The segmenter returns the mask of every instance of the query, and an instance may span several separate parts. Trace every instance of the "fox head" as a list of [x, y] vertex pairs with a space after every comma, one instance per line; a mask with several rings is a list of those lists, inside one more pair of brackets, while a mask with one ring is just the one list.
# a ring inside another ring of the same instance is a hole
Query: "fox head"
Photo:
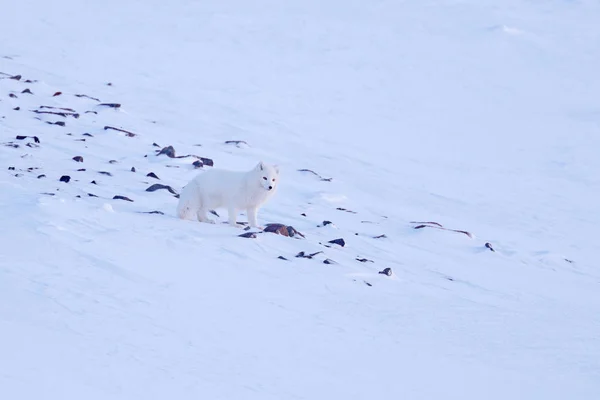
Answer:
[[259, 178], [260, 185], [267, 191], [274, 191], [277, 187], [279, 179], [279, 167], [276, 165], [270, 165], [266, 164], [260, 161], [255, 168], [255, 172]]

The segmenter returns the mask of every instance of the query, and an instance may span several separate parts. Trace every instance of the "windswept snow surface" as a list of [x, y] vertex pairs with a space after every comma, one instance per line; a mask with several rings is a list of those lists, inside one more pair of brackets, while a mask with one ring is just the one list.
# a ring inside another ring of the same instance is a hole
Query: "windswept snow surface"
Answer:
[[[21, 0], [6, 2], [0, 9], [0, 227], [0, 394], [5, 399], [598, 399], [600, 395], [600, 269], [597, 261], [600, 187], [600, 5], [595, 1], [345, 1], [289, 0], [285, 1]], [[192, 168], [193, 157], [173, 159], [155, 152], [171, 144], [179, 155], [192, 154], [213, 159], [215, 168], [247, 170], [260, 160], [281, 165], [282, 177], [278, 193], [259, 213], [259, 221], [290, 224], [306, 236], [303, 240], [262, 232], [255, 240], [237, 237], [244, 231], [223, 224], [211, 225], [175, 219], [176, 198], [165, 190], [145, 192], [151, 184], [162, 183], [178, 191], [201, 170]], [[33, 113], [41, 106], [72, 108], [80, 117]], [[433, 221], [473, 235], [427, 227], [415, 230], [412, 221]], [[324, 247], [328, 240], [344, 238], [346, 247]], [[114, 110], [78, 93], [123, 106]], [[112, 126], [136, 133], [135, 138], [103, 127]], [[310, 259], [294, 257], [299, 252], [323, 252]], [[332, 181], [324, 181], [299, 169], [310, 169]], [[229, 140], [244, 140], [248, 146], [223, 144]], [[118, 194], [134, 201], [112, 200]], [[390, 267], [394, 275], [377, 274]]]

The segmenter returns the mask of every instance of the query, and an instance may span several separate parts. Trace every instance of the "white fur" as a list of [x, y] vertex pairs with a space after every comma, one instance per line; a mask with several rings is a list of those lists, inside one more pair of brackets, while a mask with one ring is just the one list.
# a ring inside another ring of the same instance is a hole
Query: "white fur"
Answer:
[[177, 209], [178, 217], [184, 219], [196, 219], [201, 222], [215, 223], [206, 216], [208, 211], [219, 208], [224, 208], [228, 210], [229, 223], [234, 226], [238, 226], [236, 221], [237, 213], [241, 210], [246, 210], [248, 218], [249, 226], [258, 227], [257, 218], [258, 209], [275, 193], [279, 179], [279, 168], [259, 162], [256, 167], [247, 172], [242, 172], [216, 169], [212, 169], [201, 173], [186, 185], [181, 192]]

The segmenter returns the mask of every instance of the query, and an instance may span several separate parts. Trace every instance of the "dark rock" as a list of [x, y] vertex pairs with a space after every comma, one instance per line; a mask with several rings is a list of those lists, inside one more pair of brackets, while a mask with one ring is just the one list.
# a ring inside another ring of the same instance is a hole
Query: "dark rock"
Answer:
[[92, 113], [97, 115], [98, 114], [97, 111], [85, 111], [86, 115], [88, 113]]
[[373, 285], [366, 281], [363, 281], [367, 286], [372, 287]]
[[103, 171], [98, 171], [98, 173], [109, 176], [111, 176], [113, 175], [109, 172]]
[[90, 193], [86, 194], [90, 197], [99, 197], [97, 195]]
[[97, 185], [96, 181], [94, 180], [89, 183]]
[[214, 210], [209, 210], [210, 213], [218, 217], [220, 217], [218, 213]]
[[274, 223], [270, 223], [265, 226], [264, 232], [276, 233], [288, 237], [292, 237], [296, 236], [306, 237], [299, 232], [291, 226], [287, 226], [282, 224]]
[[336, 210], [342, 211], [350, 213], [357, 214], [355, 211], [349, 210], [341, 207], [337, 207], [339, 208], [336, 208]]
[[369, 262], [373, 263], [374, 261], [364, 258], [356, 258], [357, 261], [365, 263], [365, 262]]
[[13, 93], [9, 93], [9, 97], [14, 98], [18, 98], [18, 97], [17, 95]]
[[169, 191], [169, 192], [173, 194], [177, 194], [177, 192], [169, 186], [168, 185], [158, 184], [154, 184], [152, 185], [145, 190], [148, 192], [153, 192], [158, 190], [165, 189]]
[[132, 167], [131, 170], [131, 172], [136, 172], [136, 171], [135, 167]]
[[17, 135], [16, 138], [18, 140], [23, 140], [27, 138], [27, 136]]
[[123, 200], [127, 201], [132, 202], [134, 201], [129, 198], [125, 196], [117, 195], [116, 195], [112, 198], [115, 199]]
[[164, 212], [160, 211], [158, 211], [154, 210], [154, 211], [141, 212], [144, 213], [149, 214], [153, 214], [164, 215]]
[[192, 163], [192, 165], [196, 168], [201, 168], [203, 165], [201, 161], [197, 160]]
[[20, 93], [25, 94], [34, 94], [30, 91], [31, 90], [27, 88], [25, 89]]
[[204, 165], [209, 166], [214, 166], [214, 164], [213, 160], [208, 158], [200, 157], [200, 160]]
[[93, 135], [89, 133], [83, 133], [82, 135], [84, 136], [93, 137]]
[[315, 256], [321, 253], [324, 253], [321, 251], [310, 254], [307, 254], [303, 251], [301, 251], [294, 257], [299, 258], [306, 258], [311, 259]]
[[42, 192], [44, 193], [40, 193], [46, 195], [53, 196], [56, 194], [54, 193]]
[[159, 179], [160, 181], [160, 179], [155, 173], [151, 172], [149, 173], [145, 176], [150, 177], [157, 179]]
[[238, 235], [239, 237], [248, 238], [257, 238], [257, 236], [255, 232], [248, 232]]
[[335, 239], [328, 242], [328, 243], [335, 244], [336, 244], [343, 247], [345, 246], [345, 242], [343, 238], [338, 238], [340, 239]]
[[162, 148], [157, 154], [157, 156], [165, 154], [163, 155], [165, 155], [170, 158], [175, 158], [176, 155], [175, 150], [173, 147], [174, 146], [169, 146]]
[[113, 127], [111, 126], [104, 126], [104, 130], [113, 130], [125, 133], [127, 137], [135, 137], [136, 135], [135, 133], [122, 129]]
[[306, 217], [307, 216], [306, 213], [301, 213], [301, 217], [302, 216]]
[[8, 166], [8, 170], [15, 170], [15, 167], [14, 166], [10, 166], [9, 168]]
[[104, 106], [112, 108], [120, 108], [121, 106], [121, 104], [115, 103], [100, 103], [99, 106]]
[[76, 171], [80, 172], [84, 172], [87, 170], [85, 168], [81, 168]]
[[43, 178], [47, 177], [46, 176], [45, 174], [42, 174], [37, 176], [38, 179]]
[[383, 269], [384, 270], [378, 272], [379, 274], [383, 274], [387, 276], [391, 276], [392, 274], [392, 269], [390, 268], [387, 268]]
[[337, 264], [336, 262], [330, 259], [326, 259], [322, 262], [325, 264]]
[[79, 162], [83, 162], [83, 157], [81, 156], [76, 156], [72, 158], [74, 161]]
[[109, 160], [109, 164], [115, 164], [119, 162], [115, 160]]
[[160, 149], [161, 146], [154, 142], [152, 145], [155, 147], [159, 147]]
[[237, 147], [241, 147], [242, 144], [244, 144], [248, 146], [248, 143], [244, 141], [240, 140], [229, 140], [224, 142], [226, 143], [224, 144], [233, 144], [237, 146]]
[[491, 243], [487, 242], [485, 243], [485, 247], [489, 249], [490, 251], [495, 252], [495, 250], [492, 246]]
[[100, 100], [96, 98], [83, 94], [75, 94], [74, 96], [81, 98], [83, 98], [81, 97], [87, 98], [100, 102]]
[[16, 80], [18, 81], [21, 80], [22, 76], [20, 75], [16, 75], [9, 77], [9, 79]]
[[314, 170], [306, 169], [300, 169], [297, 171], [302, 172], [307, 172], [312, 174], [316, 176], [322, 181], [332, 181], [332, 178], [324, 178], [319, 174], [313, 171]]
[[62, 94], [62, 92], [58, 91], [59, 92], [55, 92], [52, 97], [54, 97], [58, 96]]
[[17, 107], [13, 108], [13, 110], [18, 111], [20, 110], [20, 107]]
[[375, 236], [374, 239], [386, 238], [388, 237], [384, 234], [380, 234], [382, 235]]
[[74, 196], [77, 198], [81, 198], [81, 196], [79, 195]]
[[34, 142], [36, 143], [40, 143], [40, 141], [38, 137], [37, 136], [33, 136]]
[[51, 125], [55, 125], [62, 126], [62, 127], [66, 126], [66, 123], [63, 121], [58, 121], [54, 122], [46, 122]]
[[64, 175], [60, 177], [59, 181], [67, 183], [69, 182], [71, 178], [67, 175]]
[[278, 256], [278, 259], [283, 260], [288, 260], [288, 259], [282, 256]]

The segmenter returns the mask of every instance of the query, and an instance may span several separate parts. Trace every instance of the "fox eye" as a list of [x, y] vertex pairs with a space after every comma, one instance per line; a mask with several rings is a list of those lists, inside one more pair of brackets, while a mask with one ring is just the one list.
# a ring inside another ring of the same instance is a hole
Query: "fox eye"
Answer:
[[273, 182], [275, 182], [275, 179], [272, 179]]
[[263, 177], [264, 180], [267, 180], [267, 177]]

